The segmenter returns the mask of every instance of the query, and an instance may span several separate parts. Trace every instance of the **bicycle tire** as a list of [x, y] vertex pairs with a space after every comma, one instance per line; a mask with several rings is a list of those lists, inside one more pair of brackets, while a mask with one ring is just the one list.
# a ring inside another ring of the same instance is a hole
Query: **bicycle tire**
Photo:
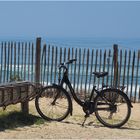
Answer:
[[[64, 89], [57, 86], [48, 86], [44, 88], [39, 95], [40, 96], [37, 96], [35, 100], [35, 104], [37, 111], [42, 118], [49, 121], [61, 121], [65, 119], [69, 114], [71, 109], [71, 105], [72, 105], [71, 99], [67, 92]], [[52, 110], [49, 109], [53, 108], [52, 109]], [[60, 109], [58, 110], [55, 109]], [[54, 101], [55, 99], [55, 103]], [[44, 105], [45, 104], [47, 105]], [[66, 106], [63, 106], [64, 105]]]
[[[95, 100], [95, 115], [96, 117], [99, 121], [101, 123], [105, 126], [112, 128], [118, 128], [124, 125], [128, 120], [131, 114], [131, 109], [127, 96], [125, 96], [123, 92], [117, 89], [107, 89], [102, 91], [101, 95], [98, 95]], [[121, 106], [121, 110], [120, 108]], [[116, 115], [118, 116], [115, 116]]]

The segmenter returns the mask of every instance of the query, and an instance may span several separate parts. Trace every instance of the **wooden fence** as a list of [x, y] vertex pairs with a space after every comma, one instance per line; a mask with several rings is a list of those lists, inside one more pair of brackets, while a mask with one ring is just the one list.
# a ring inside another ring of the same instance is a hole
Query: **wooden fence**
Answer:
[[[109, 50], [104, 49], [100, 50], [99, 49], [77, 48], [65, 48], [43, 44], [41, 44], [41, 38], [37, 38], [35, 42], [27, 42], [23, 43], [19, 42], [20, 43], [14, 42], [16, 43], [10, 42], [2, 42], [0, 46], [0, 81], [1, 83], [16, 79], [17, 80], [25, 80], [37, 82], [40, 82], [45, 85], [58, 82], [57, 77], [58, 79], [58, 75], [57, 68], [58, 64], [72, 58], [76, 58], [78, 60], [73, 64], [69, 65], [69, 78], [72, 83], [74, 88], [77, 93], [84, 93], [85, 96], [88, 96], [92, 88], [94, 83], [96, 83], [99, 89], [101, 87], [102, 83], [104, 83], [110, 86], [126, 86], [125, 91], [129, 97], [134, 102], [140, 102], [140, 76], [139, 71], [140, 51], [120, 50], [117, 45], [113, 45], [112, 49], [107, 49]], [[102, 79], [96, 79], [91, 73], [95, 71], [108, 71], [109, 75]]]

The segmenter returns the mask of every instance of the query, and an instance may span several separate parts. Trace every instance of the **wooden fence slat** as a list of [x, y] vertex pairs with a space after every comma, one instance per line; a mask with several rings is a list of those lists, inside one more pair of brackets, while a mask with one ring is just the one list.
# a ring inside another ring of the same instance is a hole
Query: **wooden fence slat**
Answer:
[[[76, 84], [75, 86], [76, 80], [76, 67], [77, 63], [75, 61], [74, 66], [74, 86], [73, 87], [75, 91]], [[77, 49], [76, 47], [75, 54], [75, 59], [77, 59]]]
[[121, 82], [121, 77], [122, 65], [122, 50], [120, 50], [120, 61], [119, 66], [118, 79], [118, 86], [120, 86], [121, 85], [120, 80]]
[[91, 80], [93, 76], [92, 74], [93, 70], [93, 66], [94, 54], [94, 49], [92, 49], [91, 60], [90, 69], [89, 82], [89, 86], [88, 93], [90, 93], [90, 90]]
[[33, 73], [34, 69], [34, 44], [32, 42], [32, 50], [31, 63], [31, 80], [32, 82], [34, 78], [33, 75], [34, 71]]
[[[62, 48], [60, 48], [59, 53], [60, 51], [59, 58], [59, 64], [62, 63]], [[61, 75], [61, 71], [59, 71], [58, 75], [61, 76], [57, 78], [60, 78], [58, 80], [59, 85], [60, 83], [61, 78], [60, 80], [61, 77], [62, 79]]]
[[85, 84], [85, 97], [87, 98], [88, 97], [87, 90], [87, 83], [89, 72], [88, 74], [89, 61], [89, 56], [90, 52], [89, 54], [89, 49], [87, 50], [87, 54], [86, 61], [87, 59], [86, 64], [86, 71]]
[[56, 46], [55, 48], [55, 66], [54, 79], [55, 84], [56, 82], [56, 77], [57, 65], [57, 57], [58, 51]]
[[137, 54], [137, 60], [136, 73], [136, 80], [135, 89], [134, 102], [136, 102], [137, 92], [138, 78], [139, 69], [139, 65], [140, 53], [140, 49]]
[[135, 101], [132, 99], [132, 96], [133, 92], [132, 94], [133, 85], [134, 73], [135, 60], [135, 52], [134, 50], [133, 55], [132, 68], [132, 73], [131, 84], [130, 97], [131, 101]]
[[[69, 47], [68, 49], [67, 60], [71, 59], [70, 58], [70, 52], [71, 52]], [[67, 66], [68, 68], [69, 70], [69, 65]], [[70, 76], [70, 71], [69, 73], [69, 78]]]
[[[73, 68], [73, 64], [69, 65], [71, 66], [70, 75], [71, 75], [70, 78], [71, 83], [72, 81], [72, 74]], [[72, 58], [73, 60], [74, 54], [74, 48], [72, 48], [71, 60]], [[75, 62], [75, 64], [76, 64], [76, 63]]]
[[13, 42], [11, 42], [11, 50], [10, 54], [11, 52], [10, 57], [10, 81], [12, 77], [12, 68], [13, 56]]
[[54, 59], [54, 47], [52, 45], [52, 52], [51, 56], [52, 54], [51, 58], [52, 56], [51, 63], [51, 70], [50, 77], [51, 75], [50, 79], [51, 85], [52, 83], [53, 71]]
[[110, 69], [110, 60], [111, 50], [109, 49], [107, 61], [107, 69], [108, 73], [106, 83], [106, 85], [109, 85], [109, 81]]
[[17, 56], [18, 54], [18, 60], [17, 58], [18, 63], [17, 68], [18, 66], [18, 70], [17, 74], [20, 79], [21, 79], [20, 75], [19, 74], [19, 70], [20, 58], [20, 42], [18, 42], [18, 51]]
[[36, 48], [35, 61], [35, 65], [36, 63], [35, 68], [35, 82], [38, 83], [40, 82], [40, 66], [41, 52], [41, 38], [39, 37], [37, 38], [36, 39]]
[[6, 67], [7, 55], [7, 43], [5, 41], [4, 46], [4, 76], [3, 80], [4, 79], [3, 81], [5, 84], [6, 80]]
[[7, 78], [6, 82], [8, 82], [9, 78], [9, 63], [10, 59], [9, 61], [10, 55], [10, 42], [8, 42], [8, 50], [7, 63]]
[[29, 41], [28, 48], [28, 81], [30, 77], [30, 46], [31, 48], [30, 43]]
[[25, 48], [24, 53], [25, 51], [24, 56], [24, 80], [26, 80], [26, 63], [27, 57], [26, 59], [27, 55], [27, 41], [25, 44]]
[[111, 56], [109, 57], [112, 57], [111, 64], [110, 63], [111, 67], [111, 88], [113, 86], [114, 82], [113, 78], [114, 80], [114, 70], [113, 72], [114, 64], [114, 58], [112, 50], [111, 52]]
[[127, 51], [125, 49], [125, 56], [124, 61], [124, 65], [123, 78], [123, 87], [125, 84], [125, 80], [126, 68], [126, 63], [127, 55]]
[[47, 70], [47, 84], [48, 86], [49, 78], [49, 67], [50, 61], [49, 63], [50, 59], [50, 44], [48, 47], [48, 57]]
[[[95, 63], [94, 67], [95, 65], [94, 72], [96, 72], [97, 67], [98, 55], [98, 50], [96, 50], [96, 54]], [[96, 79], [95, 74], [94, 76], [94, 83], [95, 85]]]
[[118, 83], [118, 45], [116, 44], [113, 45], [114, 52], [113, 56], [114, 68], [114, 77], [113, 86], [117, 87]]
[[[99, 72], [101, 72], [101, 68], [102, 58], [102, 51], [100, 49], [100, 53], [99, 57], [100, 55], [99, 64]], [[98, 87], [99, 89], [100, 79], [100, 78], [98, 78]]]
[[84, 66], [85, 54], [86, 49], [84, 49], [82, 61], [82, 70], [81, 81], [80, 90], [82, 93], [82, 86], [84, 73]]
[[2, 83], [2, 74], [3, 62], [3, 43], [2, 41], [1, 48], [1, 66], [0, 79], [0, 83]]
[[16, 76], [16, 42], [14, 42], [14, 79]]
[[[103, 72], [105, 72], [106, 64], [106, 50], [104, 51], [103, 64]], [[104, 78], [103, 76], [102, 84], [103, 86], [104, 82], [105, 76]]]
[[24, 69], [23, 71], [24, 62], [24, 43], [22, 41], [22, 47], [21, 60], [21, 76], [22, 80], [23, 78]]
[[41, 62], [41, 83], [42, 81], [44, 86], [45, 77], [46, 63], [46, 43], [43, 47], [42, 55]]
[[79, 58], [78, 56], [79, 60], [78, 73], [77, 84], [77, 88], [76, 92], [78, 93], [78, 88], [79, 90], [78, 86], [79, 87], [80, 76], [80, 72], [81, 62], [81, 47], [79, 50]]
[[131, 56], [131, 51], [129, 50], [128, 62], [127, 71], [127, 86], [126, 89], [127, 87], [126, 92], [128, 94], [129, 81], [129, 76], [130, 68]]

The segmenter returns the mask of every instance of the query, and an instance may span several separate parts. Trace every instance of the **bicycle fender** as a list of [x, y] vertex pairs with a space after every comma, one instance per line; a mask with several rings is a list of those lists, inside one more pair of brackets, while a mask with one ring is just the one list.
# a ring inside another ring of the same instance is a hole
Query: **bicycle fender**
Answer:
[[61, 86], [54, 83], [52, 85], [62, 90], [63, 90], [63, 93], [64, 91], [67, 95], [70, 101], [70, 114], [72, 117], [73, 108], [72, 101], [70, 96], [68, 92]]
[[132, 108], [133, 107], [131, 102], [127, 95], [121, 90], [119, 89], [112, 88], [108, 88], [102, 91], [109, 90], [111, 90], [109, 89], [116, 91], [116, 92], [119, 91], [124, 97], [125, 95], [127, 102], [128, 100], [128, 105]]
[[131, 102], [127, 95], [123, 92], [122, 93], [126, 98], [130, 107], [132, 108], [133, 107]]

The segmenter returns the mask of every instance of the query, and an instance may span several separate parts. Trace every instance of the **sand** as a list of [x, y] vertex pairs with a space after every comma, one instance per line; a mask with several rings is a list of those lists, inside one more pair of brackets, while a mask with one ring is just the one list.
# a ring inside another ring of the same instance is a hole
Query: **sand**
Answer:
[[[0, 132], [0, 138], [3, 139], [8, 139], [6, 138], [13, 139], [137, 139], [135, 138], [140, 139], [140, 104], [133, 104], [133, 106], [131, 116], [128, 122], [122, 128], [118, 129], [114, 129], [108, 128], [99, 123], [94, 115], [91, 115], [87, 120], [84, 127], [81, 126], [82, 123], [84, 119], [84, 114], [81, 108], [75, 103], [74, 102], [74, 107], [73, 116], [68, 116], [64, 121], [60, 122], [47, 122], [47, 120], [44, 124], [27, 126], [23, 127], [18, 127], [12, 130], [8, 129]], [[34, 101], [30, 102], [30, 113], [39, 116], [35, 108]]]

